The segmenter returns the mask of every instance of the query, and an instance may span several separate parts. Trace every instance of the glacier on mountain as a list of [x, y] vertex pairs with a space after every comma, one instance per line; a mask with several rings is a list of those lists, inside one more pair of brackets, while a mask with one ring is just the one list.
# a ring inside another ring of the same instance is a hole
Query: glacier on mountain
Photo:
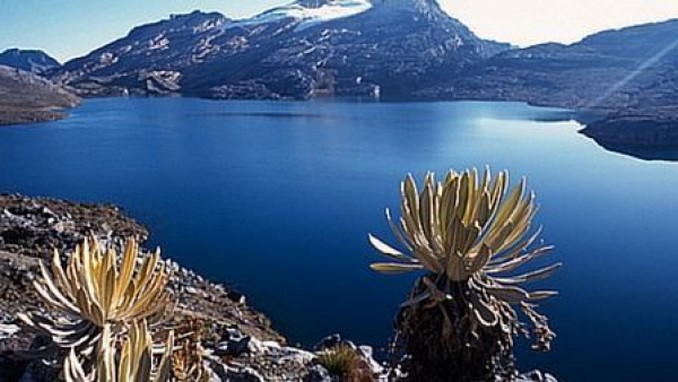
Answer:
[[305, 29], [319, 24], [337, 19], [353, 16], [364, 12], [372, 8], [372, 4], [370, 0], [321, 0], [312, 5], [308, 2], [296, 1], [290, 4], [283, 6], [274, 8], [248, 19], [239, 20], [225, 25], [225, 28], [229, 28], [241, 26], [250, 26], [275, 22], [287, 19], [293, 19], [298, 20], [297, 30]]

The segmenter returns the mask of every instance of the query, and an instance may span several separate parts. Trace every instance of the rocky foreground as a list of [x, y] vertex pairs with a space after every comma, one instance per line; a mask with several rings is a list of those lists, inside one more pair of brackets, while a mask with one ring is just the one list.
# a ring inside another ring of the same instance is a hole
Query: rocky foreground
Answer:
[[[136, 236], [142, 241], [148, 237], [148, 231], [136, 221], [126, 216], [116, 206], [82, 204], [46, 198], [30, 198], [19, 195], [0, 195], [0, 381], [53, 381], [55, 377], [48, 369], [25, 359], [22, 355], [36, 339], [32, 333], [21, 329], [16, 318], [17, 313], [45, 309], [32, 287], [32, 280], [39, 274], [38, 261], [49, 262], [54, 249], [67, 254], [85, 237], [93, 233], [100, 241], [115, 242], [129, 236]], [[177, 327], [188, 322], [201, 327], [202, 345], [210, 355], [208, 360], [221, 381], [330, 381], [329, 373], [313, 361], [317, 357], [313, 352], [286, 346], [286, 339], [272, 328], [270, 319], [248, 306], [245, 296], [222, 285], [215, 284], [170, 260], [166, 260], [173, 269], [171, 287], [178, 303], [173, 319]], [[362, 347], [358, 350], [365, 354], [366, 365], [373, 367], [375, 376], [382, 369], [369, 356], [372, 350], [368, 347]], [[320, 344], [318, 349], [341, 342], [341, 338], [331, 337]]]
[[[44, 340], [21, 328], [16, 317], [16, 313], [30, 311], [47, 311], [33, 290], [32, 282], [39, 273], [39, 260], [49, 262], [54, 249], [67, 254], [88, 235], [93, 235], [103, 242], [115, 243], [133, 235], [143, 242], [148, 236], [148, 230], [113, 205], [83, 204], [45, 198], [32, 198], [16, 194], [0, 194], [0, 381], [25, 381], [44, 382], [57, 380], [55, 370], [27, 357], [28, 350]], [[379, 364], [372, 358], [372, 349], [368, 346], [357, 346], [337, 335], [330, 336], [320, 341], [312, 351], [288, 346], [284, 337], [273, 329], [269, 319], [249, 306], [244, 296], [222, 285], [215, 284], [170, 260], [166, 260], [173, 270], [170, 285], [178, 303], [170, 324], [175, 328], [186, 326], [200, 327], [200, 343], [207, 355], [205, 360], [214, 374], [211, 381], [337, 381], [346, 380], [330, 373], [318, 360], [318, 353], [341, 344], [355, 350], [361, 375], [356, 381], [375, 381], [398, 380], [398, 373]], [[517, 377], [516, 381], [556, 381], [552, 376], [535, 371]]]

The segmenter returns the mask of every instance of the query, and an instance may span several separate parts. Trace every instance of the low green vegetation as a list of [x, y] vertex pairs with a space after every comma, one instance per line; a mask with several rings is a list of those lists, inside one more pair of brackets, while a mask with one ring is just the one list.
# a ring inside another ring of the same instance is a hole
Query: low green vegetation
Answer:
[[357, 350], [346, 344], [341, 344], [323, 351], [319, 353], [316, 362], [321, 365], [335, 378], [342, 382], [370, 382], [375, 380], [371, 370], [364, 359], [358, 354]]

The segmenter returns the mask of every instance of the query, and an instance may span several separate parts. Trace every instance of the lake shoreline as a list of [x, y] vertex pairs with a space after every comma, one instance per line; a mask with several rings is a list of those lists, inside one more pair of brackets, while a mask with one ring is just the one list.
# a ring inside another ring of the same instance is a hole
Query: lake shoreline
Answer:
[[29, 124], [47, 122], [55, 121], [64, 119], [68, 117], [68, 114], [63, 111], [41, 110], [22, 109], [20, 110], [0, 110], [0, 127], [5, 126], [11, 126], [25, 124]]
[[[657, 160], [672, 161], [678, 160], [678, 121], [666, 113], [661, 113], [661, 118], [655, 119], [651, 116], [639, 114], [608, 115], [606, 110], [593, 110], [579, 111], [575, 105], [563, 105], [556, 103], [542, 103], [529, 100], [466, 98], [443, 97], [439, 99], [413, 98], [318, 97], [305, 100], [281, 99], [270, 101], [247, 99], [224, 100], [186, 95], [156, 96], [134, 95], [130, 96], [95, 96], [83, 98], [83, 103], [92, 100], [155, 99], [182, 98], [192, 100], [199, 100], [217, 103], [226, 102], [271, 102], [275, 104], [294, 103], [322, 103], [344, 102], [369, 103], [388, 105], [407, 103], [422, 104], [448, 103], [452, 104], [465, 102], [486, 103], [520, 104], [536, 108], [557, 109], [563, 113], [541, 121], [554, 122], [575, 121], [583, 126], [576, 131], [591, 140], [603, 149], [643, 160], [653, 161]], [[4, 116], [0, 107], [0, 127], [24, 125], [31, 126], [38, 123], [53, 122], [70, 118], [70, 111], [80, 107], [82, 102], [69, 108], [58, 108], [35, 110], [26, 110], [23, 114], [18, 112]], [[313, 114], [308, 117], [320, 118], [320, 114]]]
[[[350, 100], [389, 104], [407, 102], [480, 102], [519, 103], [540, 108], [556, 108], [571, 112], [575, 115], [574, 119], [585, 125], [579, 132], [593, 140], [601, 146], [609, 150], [634, 155], [634, 149], [641, 149], [648, 154], [636, 156], [641, 159], [653, 158], [661, 155], [652, 153], [653, 149], [661, 150], [669, 148], [678, 148], [678, 120], [663, 115], [657, 118], [643, 114], [613, 115], [608, 109], [596, 110], [582, 110], [575, 105], [508, 98], [447, 97], [433, 98], [422, 97], [394, 98], [316, 97], [302, 100], [294, 99], [281, 99], [267, 100], [243, 98], [228, 100], [211, 97], [175, 94], [159, 97], [164, 98], [173, 97], [206, 100], [217, 102], [232, 101], [255, 102], [259, 101], [292, 102], [335, 101]], [[13, 110], [0, 109], [0, 126], [10, 126], [55, 121], [71, 117], [67, 111], [78, 106], [78, 104], [68, 108], [60, 108], [51, 110], [26, 108]], [[83, 100], [121, 98], [158, 98], [158, 96], [139, 95], [125, 96], [107, 95], [97, 96], [83, 96]]]

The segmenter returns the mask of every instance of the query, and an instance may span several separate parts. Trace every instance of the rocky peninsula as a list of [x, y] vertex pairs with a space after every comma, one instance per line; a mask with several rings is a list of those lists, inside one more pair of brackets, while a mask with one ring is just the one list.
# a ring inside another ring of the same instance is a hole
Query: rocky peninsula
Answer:
[[80, 99], [69, 92], [62, 86], [54, 83], [36, 74], [19, 69], [0, 65], [0, 125], [16, 124], [57, 120], [65, 117], [64, 110], [76, 106], [80, 103]]

